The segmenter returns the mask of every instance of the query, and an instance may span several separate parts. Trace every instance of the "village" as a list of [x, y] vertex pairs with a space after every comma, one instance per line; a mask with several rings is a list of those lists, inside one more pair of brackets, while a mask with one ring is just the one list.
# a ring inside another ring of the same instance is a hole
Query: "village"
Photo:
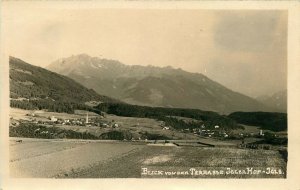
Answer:
[[[94, 131], [98, 131], [102, 129], [106, 131], [123, 130], [128, 130], [128, 129], [132, 132], [137, 131], [141, 134], [141, 131], [153, 132], [159, 134], [163, 134], [169, 139], [177, 136], [173, 134], [181, 134], [178, 138], [182, 139], [187, 138], [197, 139], [198, 138], [215, 138], [220, 140], [233, 139], [241, 139], [249, 137], [260, 138], [264, 136], [264, 131], [258, 129], [254, 131], [241, 130], [237, 131], [228, 131], [224, 130], [220, 125], [216, 125], [212, 128], [208, 128], [203, 124], [198, 128], [189, 128], [178, 130], [175, 129], [170, 126], [166, 126], [165, 122], [155, 122], [150, 120], [144, 121], [146, 119], [140, 119], [141, 121], [136, 120], [130, 121], [128, 117], [125, 121], [122, 117], [111, 116], [106, 114], [96, 115], [94, 113], [84, 112], [76, 115], [76, 118], [74, 115], [70, 116], [66, 114], [61, 114], [57, 113], [54, 115], [50, 115], [52, 113], [44, 112], [48, 114], [41, 113], [30, 112], [26, 113], [24, 118], [20, 119], [16, 119], [12, 117], [10, 124], [12, 127], [16, 127], [20, 125], [20, 123], [30, 123], [43, 126], [50, 127], [58, 127], [74, 129], [79, 130]], [[126, 140], [131, 140], [142, 139], [139, 135], [137, 136], [133, 135], [131, 139]]]

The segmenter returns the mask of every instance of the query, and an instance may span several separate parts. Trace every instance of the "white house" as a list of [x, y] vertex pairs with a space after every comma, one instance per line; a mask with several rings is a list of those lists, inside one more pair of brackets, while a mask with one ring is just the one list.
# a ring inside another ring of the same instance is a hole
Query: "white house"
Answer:
[[58, 119], [53, 116], [51, 116], [50, 120], [54, 122], [56, 122]]

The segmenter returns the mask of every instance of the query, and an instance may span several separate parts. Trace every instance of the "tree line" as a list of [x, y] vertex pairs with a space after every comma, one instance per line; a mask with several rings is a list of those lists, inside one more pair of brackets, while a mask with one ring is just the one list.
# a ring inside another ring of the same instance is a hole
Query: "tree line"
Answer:
[[85, 104], [73, 102], [54, 101], [50, 100], [46, 100], [40, 99], [42, 100], [21, 100], [23, 101], [17, 100], [11, 100], [10, 102], [10, 106], [16, 108], [28, 110], [39, 110], [46, 109], [49, 111], [63, 113], [61, 112], [68, 113], [74, 113], [75, 110], [85, 110], [94, 112], [99, 113], [99, 112], [91, 107], [85, 105]]
[[259, 112], [234, 112], [227, 116], [230, 118], [238, 122], [239, 123], [247, 125], [258, 126], [262, 128], [262, 129], [276, 131], [283, 131], [287, 130], [287, 114], [285, 113]]

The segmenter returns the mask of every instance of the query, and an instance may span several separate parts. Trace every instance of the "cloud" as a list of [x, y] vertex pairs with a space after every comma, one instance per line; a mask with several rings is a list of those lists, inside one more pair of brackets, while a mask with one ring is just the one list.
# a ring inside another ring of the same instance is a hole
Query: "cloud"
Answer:
[[268, 10], [262, 11], [254, 10], [250, 11], [238, 10], [231, 10], [229, 11], [219, 11], [215, 12], [216, 21], [214, 27], [213, 38], [214, 56], [211, 55], [210, 61], [205, 64], [207, 71], [207, 75], [213, 79], [231, 89], [254, 97], [256, 96], [270, 94], [287, 88], [287, 11], [278, 11]]

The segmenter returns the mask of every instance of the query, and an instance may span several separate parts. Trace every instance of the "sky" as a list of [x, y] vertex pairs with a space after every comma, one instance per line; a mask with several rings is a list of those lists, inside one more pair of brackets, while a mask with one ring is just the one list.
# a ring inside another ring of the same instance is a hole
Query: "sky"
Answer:
[[63, 9], [47, 7], [13, 7], [13, 11], [6, 9], [3, 14], [2, 29], [4, 40], [4, 49], [6, 53], [34, 65], [45, 67], [57, 59], [83, 53], [93, 56], [110, 59], [114, 59], [128, 65], [139, 65], [170, 66], [192, 72], [202, 73], [213, 80], [220, 83], [228, 88], [252, 97], [274, 93], [287, 88], [287, 11], [259, 10], [236, 10], [162, 9], [105, 9], [101, 8], [89, 9], [80, 8], [72, 9]]

